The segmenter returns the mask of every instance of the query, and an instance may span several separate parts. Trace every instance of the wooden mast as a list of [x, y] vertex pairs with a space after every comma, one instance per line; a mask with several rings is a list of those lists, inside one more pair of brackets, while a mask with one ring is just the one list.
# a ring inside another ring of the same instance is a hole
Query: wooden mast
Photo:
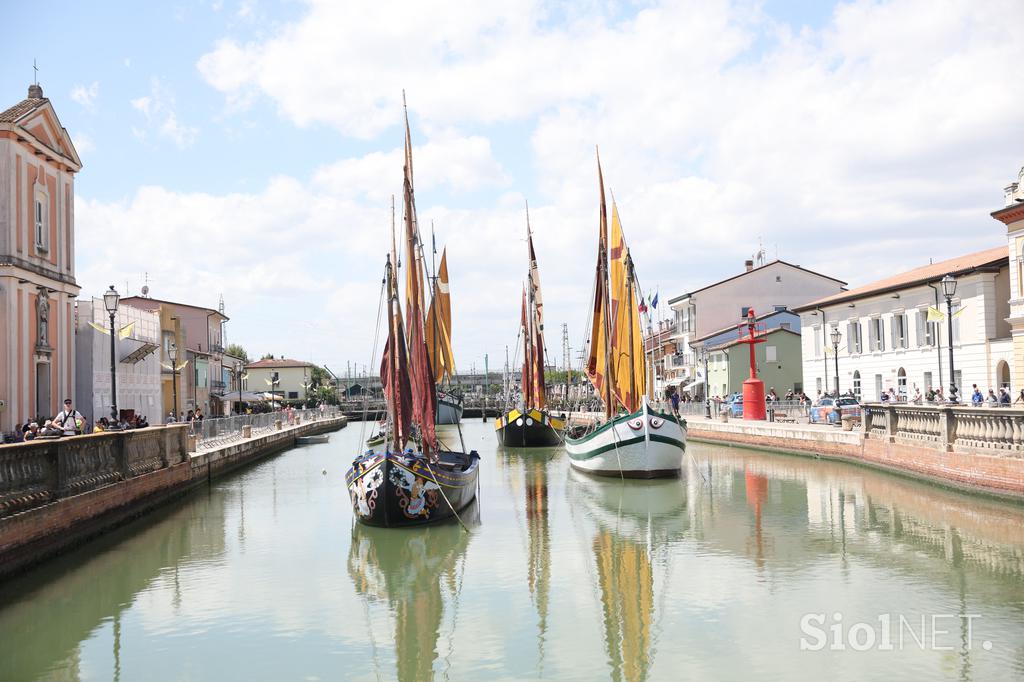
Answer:
[[603, 183], [603, 174], [601, 168], [598, 148], [595, 146], [599, 176], [600, 198], [600, 229], [599, 252], [599, 280], [604, 290], [602, 301], [603, 331], [605, 351], [605, 416], [610, 419], [614, 413], [613, 399], [614, 400], [611, 384], [611, 343], [609, 333], [610, 316], [609, 303], [610, 289], [608, 265], [607, 211]]

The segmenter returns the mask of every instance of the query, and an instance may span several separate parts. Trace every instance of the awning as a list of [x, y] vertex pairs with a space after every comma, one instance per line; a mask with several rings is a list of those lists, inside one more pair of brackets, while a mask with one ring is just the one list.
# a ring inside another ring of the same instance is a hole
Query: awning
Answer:
[[695, 386], [702, 385], [704, 382], [702, 378], [700, 378], [683, 387], [679, 390], [688, 390]]

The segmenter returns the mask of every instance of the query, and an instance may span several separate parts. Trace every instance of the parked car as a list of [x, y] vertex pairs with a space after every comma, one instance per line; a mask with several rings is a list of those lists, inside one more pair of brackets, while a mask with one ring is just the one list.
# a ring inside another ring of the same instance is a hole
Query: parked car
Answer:
[[735, 417], [743, 417], [743, 396], [741, 392], [737, 392], [728, 395], [725, 399], [723, 404], [729, 407], [730, 416]]
[[817, 405], [810, 408], [809, 417], [811, 423], [826, 423], [835, 425], [839, 423], [840, 416], [850, 416], [860, 419], [861, 415], [861, 407], [856, 398], [848, 396], [841, 396], [838, 400], [839, 411], [836, 410], [837, 399], [829, 397], [821, 399]]

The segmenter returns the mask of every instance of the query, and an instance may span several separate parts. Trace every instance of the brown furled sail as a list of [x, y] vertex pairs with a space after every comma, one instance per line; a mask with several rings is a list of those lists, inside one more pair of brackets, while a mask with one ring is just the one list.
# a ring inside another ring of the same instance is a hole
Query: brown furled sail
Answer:
[[533, 355], [531, 347], [531, 337], [528, 319], [528, 310], [526, 290], [524, 287], [522, 294], [521, 319], [521, 332], [523, 339], [523, 347], [524, 351], [521, 384], [522, 388], [523, 406], [525, 408], [532, 406], [533, 396], [533, 389], [534, 383], [533, 378], [532, 363]]
[[392, 448], [397, 452], [401, 452], [409, 438], [412, 418], [412, 391], [409, 379], [409, 371], [402, 315], [390, 255], [387, 260], [386, 271], [388, 298], [388, 337], [382, 358], [381, 377], [384, 394], [391, 412], [392, 430]]
[[405, 115], [406, 141], [403, 190], [406, 254], [406, 315], [409, 326], [408, 345], [411, 389], [412, 393], [412, 419], [420, 428], [424, 455], [436, 451], [435, 417], [437, 397], [427, 349], [424, 327], [424, 301], [422, 249], [420, 248], [413, 184], [411, 134], [410, 134], [407, 109]]
[[543, 300], [541, 292], [538, 267], [529, 224], [529, 217], [527, 212], [528, 247], [529, 261], [528, 290], [528, 298], [532, 331], [531, 377], [533, 401], [526, 406], [542, 409], [546, 406], [546, 394], [544, 373]]

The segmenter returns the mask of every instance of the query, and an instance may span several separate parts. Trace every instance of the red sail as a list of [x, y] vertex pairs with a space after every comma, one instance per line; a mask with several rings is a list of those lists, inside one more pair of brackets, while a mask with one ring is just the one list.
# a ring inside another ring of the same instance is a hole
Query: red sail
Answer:
[[[412, 396], [409, 378], [407, 357], [405, 351], [404, 335], [399, 324], [399, 332], [401, 336], [396, 344], [398, 352], [392, 354], [390, 340], [386, 344], [381, 366], [381, 378], [385, 396], [396, 417], [395, 421], [392, 448], [399, 452], [409, 440], [412, 414]], [[393, 363], [392, 356], [397, 356]]]
[[531, 338], [527, 322], [527, 307], [526, 292], [524, 288], [522, 296], [521, 319], [521, 332], [524, 344], [523, 348], [524, 352], [523, 358], [522, 377], [521, 383], [524, 409], [528, 409], [533, 406], [533, 373], [531, 368], [532, 362]]
[[403, 191], [404, 195], [406, 251], [406, 264], [407, 270], [406, 285], [407, 319], [410, 326], [408, 343], [410, 366], [410, 381], [412, 396], [412, 420], [420, 426], [424, 453], [436, 452], [435, 416], [437, 399], [434, 379], [427, 348], [424, 324], [424, 296], [422, 274], [422, 250], [419, 243], [412, 175], [412, 152], [408, 121], [406, 114], [406, 143]]

